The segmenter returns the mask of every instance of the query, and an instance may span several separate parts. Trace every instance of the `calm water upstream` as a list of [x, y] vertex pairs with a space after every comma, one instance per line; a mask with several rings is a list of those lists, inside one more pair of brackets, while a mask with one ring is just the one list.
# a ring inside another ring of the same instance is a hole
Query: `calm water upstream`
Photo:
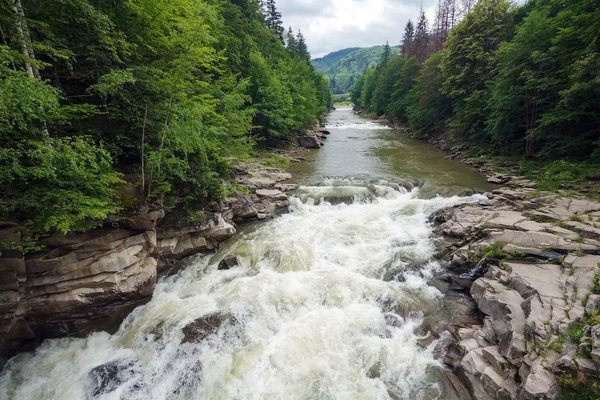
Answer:
[[[432, 355], [433, 346], [421, 347], [424, 320], [445, 315], [441, 293], [427, 282], [440, 268], [432, 258], [433, 250], [427, 216], [439, 208], [482, 198], [455, 196], [467, 189], [490, 190], [483, 178], [464, 166], [444, 159], [444, 154], [430, 146], [407, 139], [389, 129], [342, 109], [330, 114], [330, 136], [324, 149], [306, 154], [307, 161], [290, 167], [301, 187], [292, 199], [291, 212], [274, 220], [243, 230], [215, 255], [194, 257], [180, 274], [160, 282], [151, 301], [128, 316], [116, 334], [96, 333], [85, 339], [47, 340], [35, 353], [23, 354], [12, 360], [0, 375], [0, 399], [13, 399], [441, 399], [447, 398], [447, 385], [441, 377], [440, 364]], [[200, 343], [185, 343], [182, 328], [198, 318], [216, 313], [227, 317], [217, 330]], [[107, 363], [116, 367], [100, 389], [91, 377], [90, 370]], [[239, 255], [240, 265], [228, 271], [217, 271], [218, 262], [229, 253]]]

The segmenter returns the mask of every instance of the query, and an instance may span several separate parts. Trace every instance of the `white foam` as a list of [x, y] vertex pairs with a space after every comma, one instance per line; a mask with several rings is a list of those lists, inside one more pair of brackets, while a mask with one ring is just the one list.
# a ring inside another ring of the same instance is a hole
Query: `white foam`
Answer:
[[[199, 257], [183, 272], [160, 283], [151, 301], [130, 315], [115, 335], [96, 333], [85, 339], [48, 340], [33, 354], [23, 354], [12, 360], [0, 377], [0, 397], [10, 399], [83, 399], [89, 395], [88, 374], [93, 367], [118, 359], [137, 356], [142, 373], [100, 398], [107, 399], [380, 399], [388, 398], [415, 399], [441, 392], [427, 374], [428, 367], [439, 365], [430, 349], [418, 347], [415, 330], [421, 322], [421, 310], [439, 299], [440, 293], [426, 283], [439, 266], [432, 261], [433, 249], [427, 217], [435, 209], [475, 200], [481, 197], [419, 199], [419, 189], [408, 190], [383, 183], [362, 185], [350, 182], [328, 182], [327, 186], [302, 188], [307, 197], [324, 198], [319, 204], [297, 198], [292, 200], [292, 212], [265, 224], [253, 233], [240, 237], [227, 252], [239, 255], [240, 265], [228, 271], [217, 271], [217, 260], [211, 263], [208, 256]], [[216, 312], [232, 315], [231, 320], [200, 344], [181, 344], [183, 327], [198, 318]], [[335, 194], [336, 190], [354, 193], [354, 202], [331, 204], [324, 194]], [[396, 316], [393, 325], [386, 316], [396, 306], [417, 312]], [[403, 274], [402, 282], [381, 280], [395, 273]], [[408, 263], [422, 265], [420, 269], [404, 270]]]

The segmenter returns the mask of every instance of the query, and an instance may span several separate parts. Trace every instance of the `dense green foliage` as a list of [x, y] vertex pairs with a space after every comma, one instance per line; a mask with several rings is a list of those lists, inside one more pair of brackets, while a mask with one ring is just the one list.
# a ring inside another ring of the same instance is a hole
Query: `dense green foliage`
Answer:
[[[588, 161], [584, 168], [575, 167], [565, 169], [568, 163], [549, 164], [549, 173], [580, 179], [591, 178], [589, 173], [600, 160], [600, 3], [596, 0], [532, 0], [520, 7], [515, 7], [505, 0], [479, 0], [471, 12], [447, 33], [447, 39], [440, 52], [431, 50], [440, 43], [431, 39], [445, 36], [438, 31], [429, 37], [425, 50], [429, 57], [421, 63], [417, 57], [398, 56], [366, 72], [350, 90], [355, 105], [375, 114], [388, 116], [404, 123], [423, 136], [444, 134], [454, 140], [492, 154], [528, 157], [532, 160], [549, 160]], [[404, 35], [411, 44], [409, 55], [418, 53], [412, 34], [413, 26], [406, 26]]]
[[313, 59], [312, 62], [316, 70], [320, 72], [325, 73], [333, 66], [346, 56], [352, 53], [361, 49], [360, 47], [354, 47], [352, 48], [348, 48], [336, 51], [319, 58]]
[[[346, 53], [346, 49], [328, 55], [321, 59], [313, 60], [313, 64], [330, 79], [330, 89], [335, 94], [347, 94], [356, 81], [366, 70], [377, 66], [381, 59], [385, 46], [375, 46], [367, 48], [362, 48]], [[391, 55], [396, 55], [400, 53], [399, 47], [390, 47]], [[342, 53], [344, 57], [339, 57]]]
[[280, 16], [271, 1], [264, 12], [257, 0], [131, 0], [123, 3], [98, 0], [20, 1], [1, 1], [0, 7], [0, 218], [19, 222], [36, 234], [57, 230], [64, 232], [89, 229], [125, 205], [118, 189], [123, 186], [136, 187], [140, 201], [184, 207], [191, 212], [225, 197], [231, 159], [247, 157], [255, 146], [267, 147], [285, 143], [314, 122], [332, 104], [327, 80], [310, 65], [310, 56], [300, 33], [298, 42], [284, 44]]

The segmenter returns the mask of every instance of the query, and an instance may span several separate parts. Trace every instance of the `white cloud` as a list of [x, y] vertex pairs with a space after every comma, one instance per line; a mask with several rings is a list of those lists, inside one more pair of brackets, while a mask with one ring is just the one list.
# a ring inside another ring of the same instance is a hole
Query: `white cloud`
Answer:
[[305, 37], [313, 57], [320, 57], [330, 52], [349, 47], [364, 47], [385, 44], [386, 40], [392, 45], [399, 44], [404, 26], [409, 19], [416, 20], [422, 3], [429, 18], [433, 17], [436, 0], [380, 0], [279, 0], [277, 4], [283, 18], [286, 28], [291, 25], [296, 32], [299, 28]]

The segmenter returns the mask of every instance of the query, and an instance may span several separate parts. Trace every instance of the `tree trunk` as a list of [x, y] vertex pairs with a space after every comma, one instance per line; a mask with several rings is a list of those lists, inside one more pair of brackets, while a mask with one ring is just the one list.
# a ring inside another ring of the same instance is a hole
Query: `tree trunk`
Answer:
[[[13, 4], [12, 7], [15, 14], [15, 24], [21, 47], [21, 51], [25, 58], [25, 68], [29, 77], [41, 80], [40, 74], [35, 64], [26, 60], [35, 60], [35, 53], [31, 44], [31, 39], [25, 17], [24, 11], [20, 0], [13, 0]], [[49, 137], [49, 133], [46, 121], [42, 119], [42, 129], [46, 136]]]

